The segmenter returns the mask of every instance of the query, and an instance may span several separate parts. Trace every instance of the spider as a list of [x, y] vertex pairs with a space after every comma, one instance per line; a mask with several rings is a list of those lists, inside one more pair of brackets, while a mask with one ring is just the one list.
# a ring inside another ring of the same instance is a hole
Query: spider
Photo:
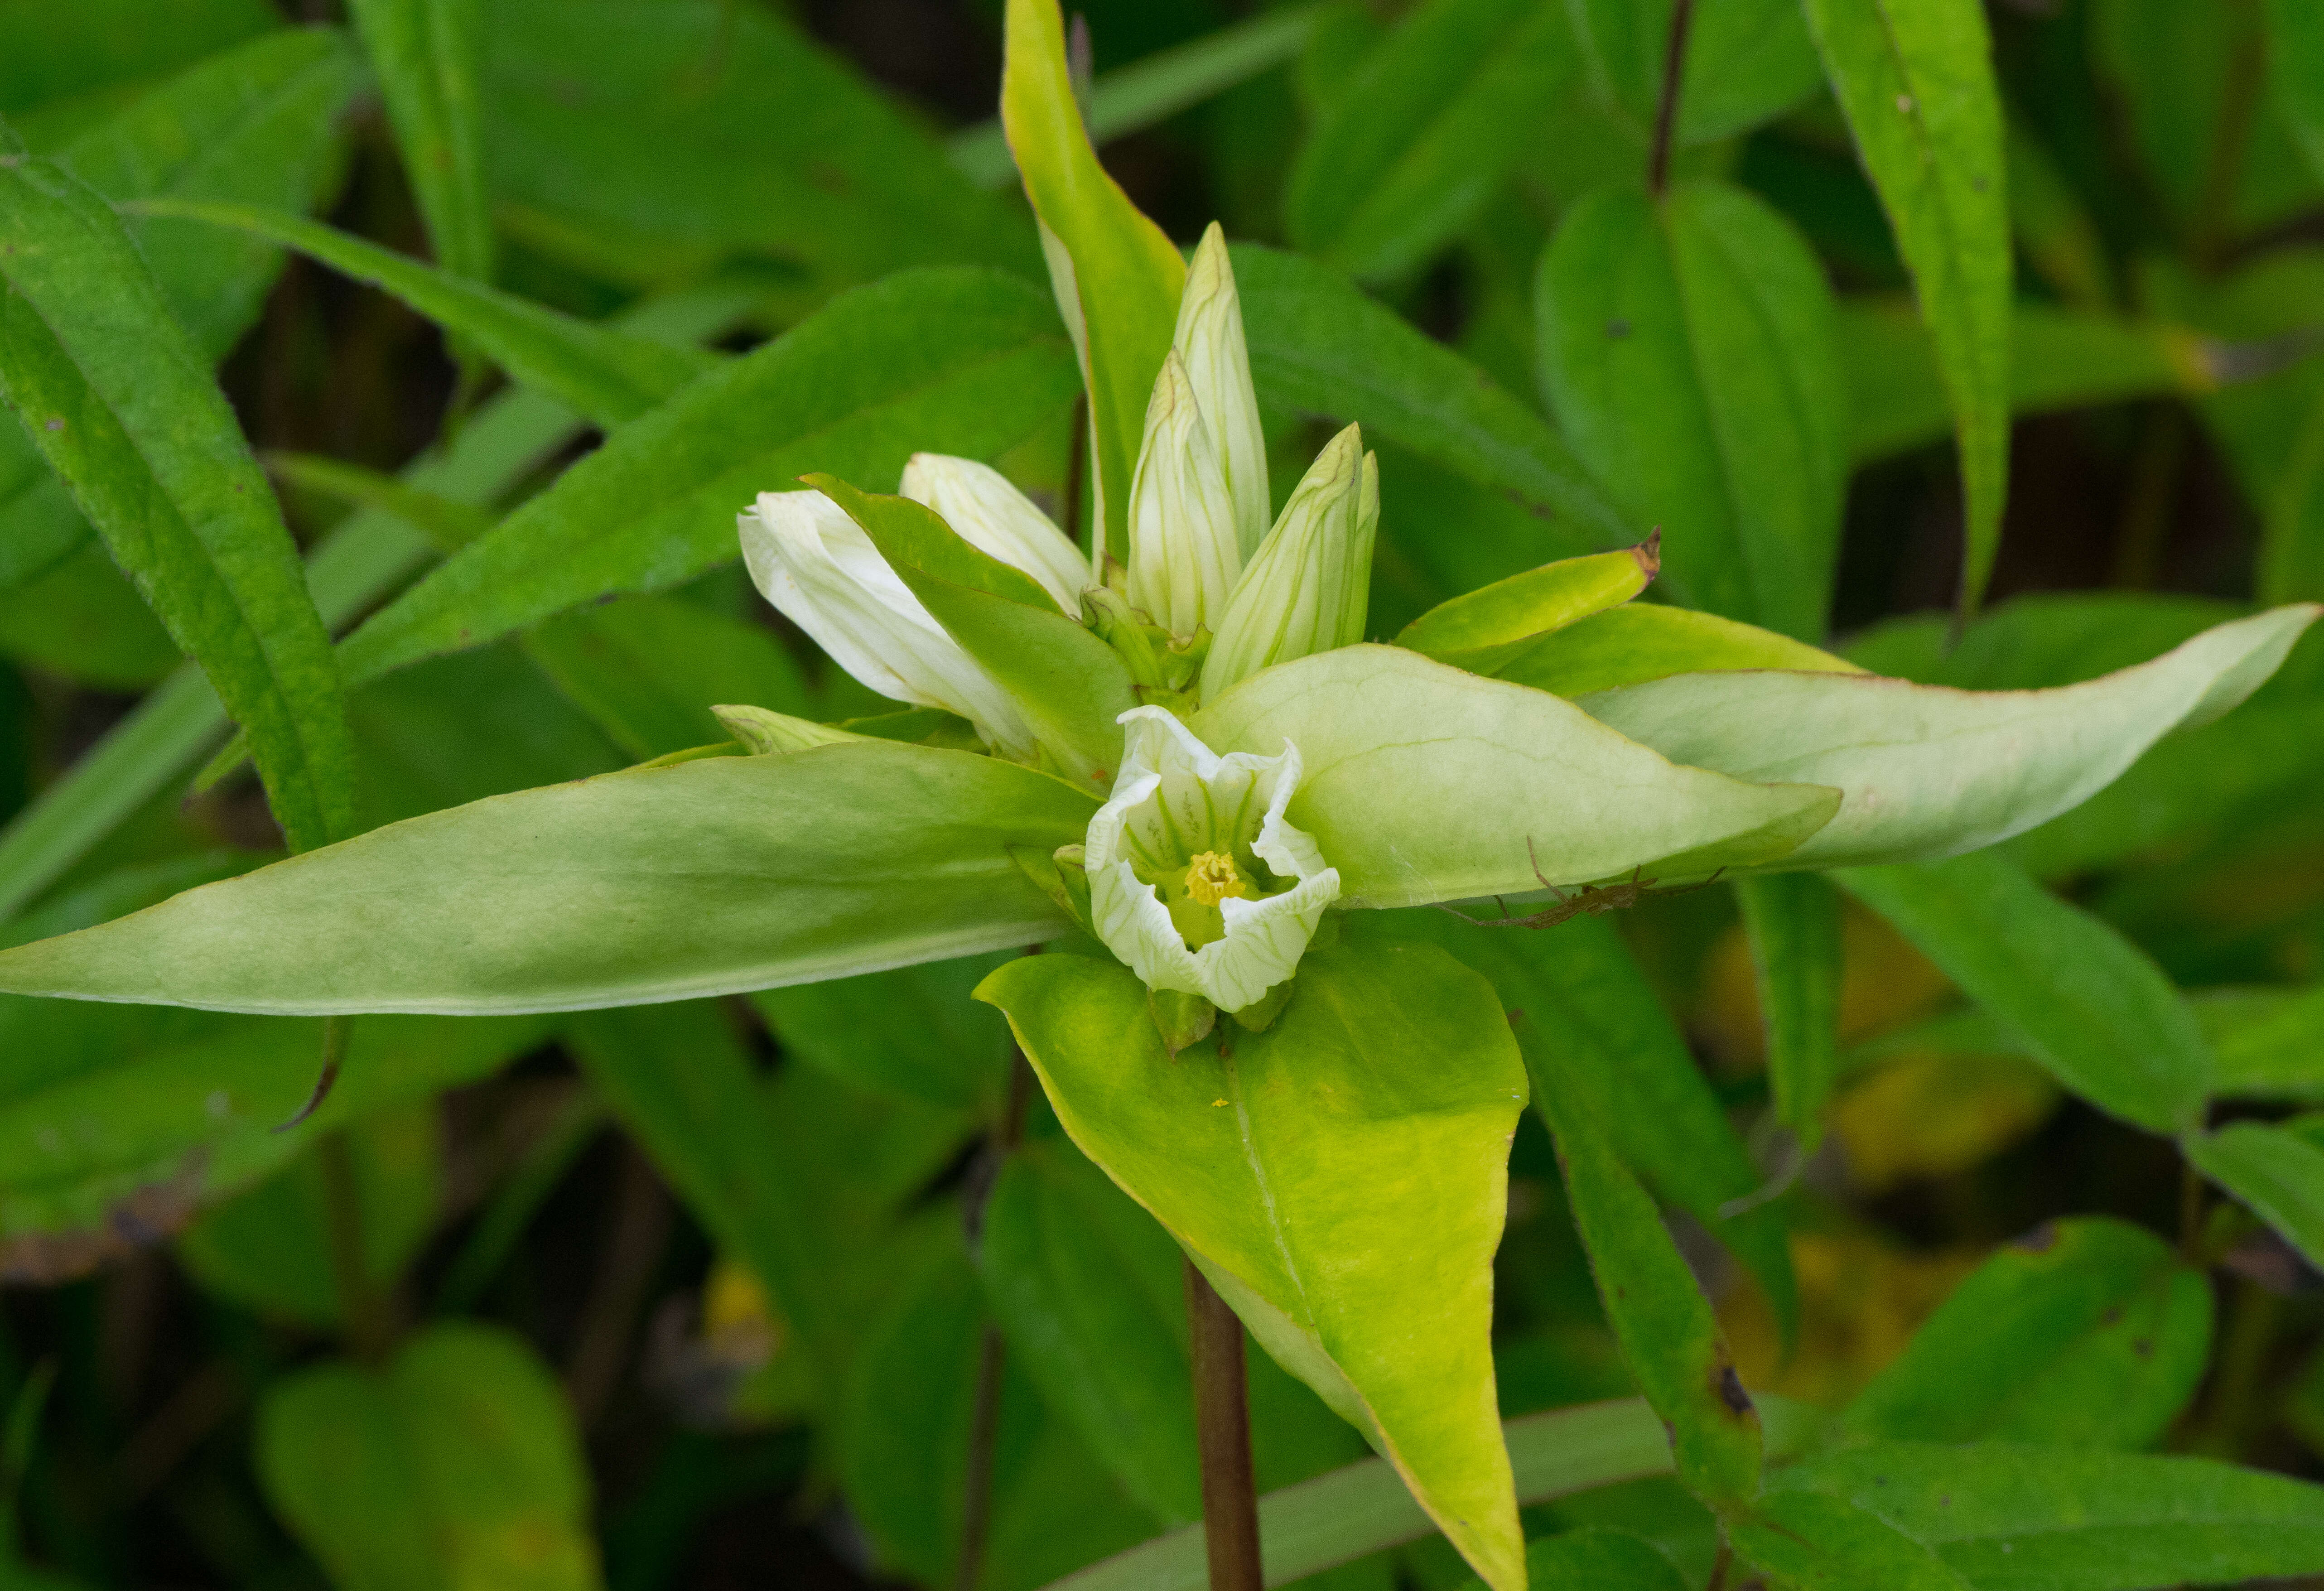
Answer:
[[1608, 886], [1584, 885], [1570, 895], [1551, 882], [1541, 870], [1530, 835], [1526, 841], [1529, 861], [1536, 878], [1556, 899], [1556, 904], [1527, 916], [1513, 916], [1500, 897], [1494, 897], [1503, 914], [1499, 919], [1475, 918], [1447, 905], [1439, 907], [1475, 925], [1544, 929], [1560, 924], [1580, 915], [1600, 915], [1632, 906], [1648, 895], [1667, 897], [1689, 893], [1715, 883], [1725, 869], [1721, 867], [1700, 883], [1669, 889], [1655, 889], [1657, 879], [1642, 878], [1642, 865], [1628, 881]]

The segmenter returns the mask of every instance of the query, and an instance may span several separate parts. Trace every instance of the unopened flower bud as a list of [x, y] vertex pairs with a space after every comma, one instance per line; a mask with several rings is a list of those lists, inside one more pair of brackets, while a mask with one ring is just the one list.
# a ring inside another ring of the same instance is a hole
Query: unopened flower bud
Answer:
[[1166, 358], [1153, 391], [1130, 498], [1128, 595], [1155, 622], [1182, 638], [1217, 622], [1241, 566], [1241, 555], [1225, 474], [1195, 398], [1185, 362], [1175, 349]]
[[1376, 459], [1362, 450], [1360, 429], [1352, 424], [1333, 439], [1312, 464], [1233, 592], [1205, 662], [1201, 685], [1205, 702], [1263, 668], [1361, 640], [1379, 505]]
[[1270, 507], [1266, 446], [1251, 376], [1238, 292], [1222, 229], [1214, 222], [1206, 231], [1191, 261], [1172, 345], [1183, 359], [1199, 413], [1203, 416], [1223, 474], [1233, 509], [1240, 553], [1246, 561], [1254, 554], [1268, 530]]

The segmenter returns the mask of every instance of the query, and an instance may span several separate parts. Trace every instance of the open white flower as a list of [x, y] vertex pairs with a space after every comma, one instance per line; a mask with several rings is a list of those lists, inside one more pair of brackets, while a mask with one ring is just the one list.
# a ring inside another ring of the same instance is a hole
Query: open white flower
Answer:
[[1079, 615], [1081, 593], [1091, 582], [1089, 561], [1046, 513], [1001, 472], [977, 460], [919, 452], [908, 462], [898, 489], [899, 494], [932, 509], [956, 533], [981, 550], [1028, 574], [1038, 582], [1069, 616]]
[[1150, 988], [1202, 996], [1226, 1012], [1242, 1010], [1292, 976], [1324, 911], [1340, 895], [1340, 874], [1326, 865], [1312, 837], [1286, 822], [1284, 813], [1303, 776], [1299, 752], [1287, 741], [1279, 755], [1215, 754], [1165, 708], [1143, 705], [1122, 714], [1127, 747], [1112, 796], [1089, 823], [1084, 851], [1095, 934]]
[[1015, 760], [1032, 761], [1036, 738], [1010, 695], [945, 630], [884, 560], [867, 534], [838, 505], [819, 491], [761, 493], [753, 508], [737, 517], [745, 565], [761, 593], [852, 676], [883, 696], [959, 713], [998, 752]]

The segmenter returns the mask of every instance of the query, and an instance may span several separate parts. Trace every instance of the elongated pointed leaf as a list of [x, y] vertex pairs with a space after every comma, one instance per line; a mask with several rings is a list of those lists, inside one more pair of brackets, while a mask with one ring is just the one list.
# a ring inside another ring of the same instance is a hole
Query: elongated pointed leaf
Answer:
[[271, 492], [204, 360], [172, 318], [160, 287], [101, 198], [58, 168], [0, 150], [0, 392], [184, 651], [202, 666], [218, 696], [246, 729], [276, 816], [295, 849], [324, 844], [353, 828], [352, 750], [337, 667]]
[[254, 207], [176, 199], [146, 199], [134, 204], [133, 213], [240, 231], [299, 251], [353, 278], [378, 286], [473, 345], [516, 379], [567, 404], [599, 425], [610, 428], [645, 412], [719, 361], [707, 352], [662, 344], [585, 321], [401, 255], [320, 223]]
[[1775, 1487], [1840, 1497], [1923, 1542], [1977, 1591], [2124, 1591], [2311, 1574], [2324, 1565], [2324, 1487], [2199, 1458], [2102, 1453], [1999, 1443], [1957, 1446], [1877, 1443], [1803, 1460], [1775, 1474]]
[[2143, 1448], [2161, 1435], [2195, 1392], [2208, 1364], [2213, 1309], [2209, 1282], [2149, 1232], [2107, 1218], [2087, 1218], [2043, 1225], [1998, 1252], [1963, 1281], [1847, 1409], [1848, 1429], [1867, 1437], [1945, 1441], [2042, 1439], [2060, 1446]]
[[1545, 637], [1594, 613], [1617, 608], [1642, 592], [1660, 567], [1655, 547], [1652, 542], [1628, 550], [1554, 562], [1442, 602], [1406, 627], [1395, 643], [1475, 673], [1495, 676]]
[[1810, 1492], [1781, 1493], [1728, 1526], [1728, 1537], [1740, 1559], [1793, 1591], [1854, 1591], [1877, 1585], [1884, 1591], [1970, 1591], [1969, 1585], [1926, 1547], [1876, 1516], [1841, 1499]]
[[1632, 524], [1543, 417], [1458, 354], [1436, 342], [1319, 262], [1256, 245], [1238, 245], [1231, 252], [1244, 315], [1254, 382], [1263, 404], [1271, 409], [1361, 424], [1367, 435], [1402, 446], [1480, 485], [1503, 492], [1563, 522], [1551, 528], [1563, 555], [1579, 556], [1638, 541], [1647, 527]]
[[2000, 856], [1984, 852], [1934, 865], [1852, 869], [1837, 874], [1841, 886], [1888, 921], [1972, 998], [2024, 1038], [2034, 1055], [2061, 1082], [2108, 1113], [2152, 1130], [2172, 1134], [2192, 1124], [2211, 1085], [2209, 1048], [2190, 1010], [2151, 957], [2103, 921], [2050, 894]]
[[1146, 990], [1127, 970], [1061, 955], [1024, 958], [995, 972], [979, 994], [1003, 1008], [1074, 1141], [1173, 1233], [1275, 1357], [1369, 1437], [1469, 1561], [1500, 1591], [1524, 1583], [1511, 1475], [1496, 1412], [1489, 1339], [1490, 1258], [1505, 1219], [1507, 1145], [1526, 1092], [1522, 1066], [1490, 987], [1437, 951], [1411, 946], [1311, 952], [1283, 1014], [1261, 1035], [1234, 1031], [1229, 1053], [1206, 1044], [1170, 1058], [1147, 1010]]
[[1075, 334], [1089, 397], [1093, 468], [1104, 549], [1127, 560], [1127, 502], [1150, 391], [1170, 345], [1185, 278], [1185, 262], [1160, 228], [1140, 213], [1098, 161], [1076, 103], [1065, 56], [1065, 25], [1056, 0], [1008, 0], [1001, 115], [1012, 154], [1040, 222], [1059, 307]]
[[1590, 1099], [1591, 1089], [1576, 1077], [1582, 1057], [1545, 1049], [1541, 1107], [1552, 1127], [1577, 1230], [1588, 1253], [1605, 1309], [1634, 1379], [1668, 1430], [1679, 1476], [1692, 1491], [1715, 1506], [1746, 1501], [1757, 1491], [1763, 1435], [1756, 1411], [1738, 1377], [1711, 1309], [1644, 1188], [1622, 1163]]
[[2324, 1115], [2310, 1115], [2280, 1124], [2237, 1121], [2213, 1133], [2192, 1134], [2182, 1142], [2183, 1152], [2203, 1173], [2263, 1218], [2315, 1265], [2324, 1268]]
[[1578, 74], [1581, 62], [1560, 8], [1534, 0], [1430, 0], [1414, 9], [1373, 46], [1351, 80], [1337, 86], [1329, 109], [1296, 158], [1285, 202], [1287, 228], [1298, 246], [1362, 280], [1375, 280], [1412, 272], [1473, 220], [1499, 187], [1512, 162], [1539, 133], [1544, 109]]
[[1581, 703], [1594, 717], [1674, 760], [1750, 779], [1803, 781], [1837, 786], [1848, 793], [1835, 818], [1785, 860], [1788, 866], [1838, 866], [1953, 856], [2011, 838], [2080, 804], [2119, 777], [2153, 743], [2175, 729], [2198, 727], [2233, 709], [2269, 677], [2321, 609], [2303, 603], [2215, 627], [2153, 661], [2077, 685], [2032, 692], [1965, 693], [1858, 674], [1694, 674], [1592, 694]]
[[1399, 648], [1366, 645], [1327, 652], [1262, 672], [1206, 706], [1193, 724], [1213, 750], [1276, 754], [1286, 740], [1299, 748], [1307, 777], [1289, 806], [1289, 821], [1314, 834], [1326, 861], [1342, 871], [1343, 904], [1384, 906], [1543, 891], [1535, 869], [1552, 884], [1570, 884], [1664, 868], [1673, 877], [1784, 856], [1823, 822], [1836, 802], [1833, 792], [1815, 785], [1748, 785], [1669, 762], [1611, 732], [1572, 704], [1545, 693], [1467, 674]]
[[477, 645], [609, 593], [659, 590], [739, 555], [733, 517], [761, 490], [776, 490], [811, 469], [854, 480], [887, 480], [918, 449], [983, 456], [1020, 440], [1071, 400], [1071, 351], [1037, 290], [993, 270], [949, 269], [908, 272], [848, 295], [770, 344], [693, 383], [680, 397], [631, 423], [493, 530], [374, 616], [345, 642], [343, 663], [350, 681], [364, 681], [429, 655]]
[[985, 757], [866, 740], [783, 756], [711, 759], [522, 792], [416, 818], [89, 931], [0, 952], [0, 989], [276, 1013], [404, 1010], [456, 1013], [586, 1008], [751, 989], [1042, 941], [1063, 919], [1008, 856], [1008, 845], [1053, 849], [1080, 840], [1096, 803], [1055, 778]]
[[1965, 616], [1978, 606], [1997, 547], [2007, 479], [2013, 254], [2006, 202], [2005, 132], [1983, 8], [1978, 0], [1806, 0], [1807, 13], [1830, 78], [1914, 280], [1950, 401], [1960, 446], [1966, 509], [1966, 544], [1960, 604]]
[[[327, 202], [345, 161], [342, 116], [363, 79], [361, 60], [345, 35], [334, 29], [307, 28], [276, 32], [193, 66], [60, 150], [57, 161], [115, 204], [165, 198], [241, 203], [300, 213]], [[281, 252], [260, 238], [229, 236], [191, 223], [131, 216], [125, 224], [190, 337], [212, 360], [222, 358], [254, 321], [281, 262]]]
[[1778, 1120], [1795, 1136], [1803, 1154], [1821, 1138], [1823, 1111], [1839, 1074], [1839, 1007], [1841, 966], [1840, 899], [1825, 879], [1809, 873], [1739, 878], [1735, 888], [1750, 943], [1767, 1046], [1767, 1063]]
[[408, 179], [418, 202], [438, 263], [450, 274], [484, 281], [493, 276], [495, 251], [483, 151], [480, 75], [484, 27], [482, 0], [352, 0], [349, 7], [382, 87]]
[[1778, 633], [1698, 611], [1648, 603], [1632, 603], [1588, 616], [1544, 637], [1496, 670], [1497, 676], [1572, 698], [1688, 673], [1743, 669], [1846, 673], [1859, 672], [1855, 664]]
[[1695, 606], [1805, 639], [1821, 636], [1835, 568], [1847, 454], [1847, 396], [1838, 354], [1832, 297], [1820, 263], [1789, 224], [1751, 195], [1722, 184], [1684, 184], [1660, 199], [1621, 189], [1597, 191], [1568, 209], [1536, 282], [1543, 383], [1565, 435], [1635, 521], [1663, 526], [1667, 579]]

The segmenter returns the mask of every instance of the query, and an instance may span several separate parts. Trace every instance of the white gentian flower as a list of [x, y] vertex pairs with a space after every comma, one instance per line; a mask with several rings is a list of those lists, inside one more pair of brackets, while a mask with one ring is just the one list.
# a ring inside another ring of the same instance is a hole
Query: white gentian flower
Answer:
[[1158, 625], [1181, 638], [1218, 621], [1241, 566], [1241, 553], [1224, 470], [1197, 404], [1184, 360], [1175, 349], [1167, 355], [1152, 393], [1129, 503], [1128, 596]]
[[1239, 296], [1222, 229], [1213, 222], [1204, 234], [1190, 262], [1173, 341], [1185, 365], [1189, 382], [1224, 475], [1232, 505], [1240, 553], [1247, 561], [1258, 548], [1268, 529], [1270, 502], [1266, 445], [1251, 377]]
[[1098, 937], [1151, 989], [1203, 996], [1225, 1012], [1242, 1010], [1293, 975], [1324, 910], [1340, 895], [1339, 873], [1326, 865], [1312, 837], [1286, 821], [1285, 811], [1303, 776], [1298, 750], [1287, 742], [1278, 756], [1216, 755], [1164, 708], [1142, 705], [1120, 715], [1127, 731], [1124, 759], [1111, 798], [1091, 820], [1084, 848], [1093, 925]]
[[1377, 458], [1363, 450], [1359, 427], [1351, 425], [1334, 437], [1315, 459], [1232, 593], [1203, 667], [1202, 691], [1207, 701], [1260, 669], [1362, 640], [1379, 510]]
[[1069, 616], [1079, 616], [1081, 592], [1091, 584], [1089, 562], [1048, 516], [1001, 473], [981, 461], [920, 452], [912, 455], [902, 474], [898, 494], [929, 507], [956, 533], [981, 550], [1031, 575]]
[[1010, 697], [943, 629], [888, 565], [866, 533], [835, 503], [819, 491], [761, 493], [754, 507], [737, 517], [744, 561], [756, 585], [768, 601], [809, 635], [841, 667], [872, 689], [892, 699], [947, 710], [966, 718], [993, 750], [1015, 760], [1031, 761], [1036, 738]]

